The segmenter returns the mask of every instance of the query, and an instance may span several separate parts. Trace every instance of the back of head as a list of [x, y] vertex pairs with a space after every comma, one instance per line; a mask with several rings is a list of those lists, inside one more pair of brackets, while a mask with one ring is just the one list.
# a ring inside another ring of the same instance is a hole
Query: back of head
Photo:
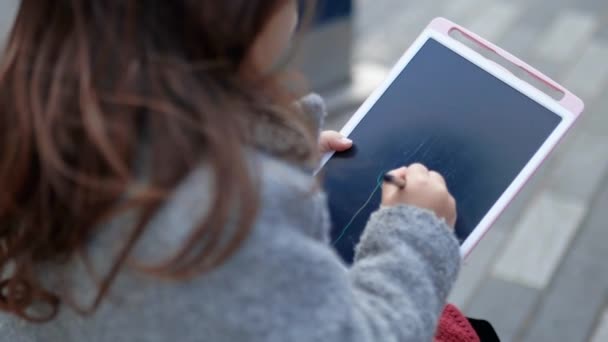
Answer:
[[[135, 209], [140, 214], [136, 224], [128, 228], [119, 258], [112, 261], [111, 271], [102, 278], [98, 299], [88, 308], [93, 310], [101, 301], [136, 241], [146, 231], [146, 224], [163, 204], [167, 196], [190, 171], [204, 160], [213, 170], [215, 184], [222, 184], [222, 191], [213, 193], [211, 213], [192, 233], [190, 240], [166, 263], [148, 268], [149, 272], [174, 278], [192, 277], [219, 265], [235, 251], [246, 236], [254, 219], [257, 207], [255, 183], [246, 169], [244, 151], [251, 144], [246, 131], [247, 125], [260, 116], [296, 133], [309, 148], [291, 158], [303, 161], [311, 158], [314, 142], [307, 120], [286, 109], [294, 96], [282, 90], [277, 74], [268, 75], [245, 64], [248, 51], [270, 17], [286, 0], [146, 0], [58, 0], [52, 1], [22, 0], [15, 25], [0, 63], [0, 258], [0, 309], [32, 321], [49, 321], [69, 295], [41, 285], [36, 269], [42, 264], [66, 262], [82, 252], [96, 229], [104, 222], [123, 211]], [[222, 228], [234, 206], [240, 208], [239, 229], [228, 237], [223, 236]], [[146, 165], [136, 165], [143, 144], [149, 155]], [[146, 179], [138, 178], [137, 168], [146, 168]], [[45, 310], [31, 310], [41, 305]]]

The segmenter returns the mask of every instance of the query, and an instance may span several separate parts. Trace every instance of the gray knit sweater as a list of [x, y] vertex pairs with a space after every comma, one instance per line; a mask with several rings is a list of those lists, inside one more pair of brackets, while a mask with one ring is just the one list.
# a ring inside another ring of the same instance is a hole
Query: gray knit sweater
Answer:
[[[324, 193], [311, 193], [315, 181], [311, 174], [262, 153], [254, 153], [252, 160], [261, 180], [262, 207], [252, 233], [239, 251], [226, 263], [210, 273], [186, 282], [164, 282], [125, 270], [114, 285], [111, 296], [92, 317], [82, 317], [64, 307], [56, 321], [43, 325], [34, 325], [0, 314], [0, 341], [20, 342], [148, 341], [152, 342], [239, 341], [303, 342], [318, 341], [431, 341], [448, 293], [456, 277], [460, 262], [458, 243], [443, 221], [430, 212], [406, 206], [380, 209], [371, 217], [360, 243], [356, 248], [356, 260], [351, 267], [344, 265], [328, 243], [329, 220]], [[152, 261], [167, 257], [201, 218], [208, 206], [211, 185], [207, 168], [202, 166], [186, 179], [151, 224], [149, 231], [137, 247], [136, 256]], [[93, 260], [101, 273], [116, 250], [117, 241], [125, 237], [123, 217], [110, 224], [92, 244]], [[74, 280], [78, 302], [88, 303], [96, 291], [80, 266], [72, 264], [70, 272]], [[58, 270], [47, 269], [50, 284]]]

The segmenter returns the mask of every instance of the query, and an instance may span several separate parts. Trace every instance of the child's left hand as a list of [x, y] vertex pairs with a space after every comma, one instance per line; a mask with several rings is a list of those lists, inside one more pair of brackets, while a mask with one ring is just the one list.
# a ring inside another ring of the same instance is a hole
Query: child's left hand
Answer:
[[341, 152], [345, 151], [349, 149], [353, 146], [353, 141], [343, 136], [339, 132], [333, 131], [325, 131], [320, 134], [319, 144], [320, 152], [322, 153], [333, 152], [331, 151]]

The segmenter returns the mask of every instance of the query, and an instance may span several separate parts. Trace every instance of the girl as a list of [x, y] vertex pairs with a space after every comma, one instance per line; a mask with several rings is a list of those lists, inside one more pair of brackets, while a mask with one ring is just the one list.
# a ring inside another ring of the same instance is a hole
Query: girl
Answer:
[[[455, 204], [441, 176], [419, 164], [394, 170], [393, 176], [408, 179], [405, 191], [387, 184], [383, 187], [382, 206], [371, 218], [357, 250], [355, 264], [346, 268], [328, 244], [328, 215], [324, 197], [312, 175], [319, 152], [318, 139], [322, 105], [314, 95], [293, 106], [296, 96], [283, 85], [284, 76], [273, 68], [288, 45], [297, 22], [297, 3], [293, 0], [148, 0], [73, 0], [51, 1], [23, 0], [0, 66], [0, 296], [2, 340], [17, 341], [431, 341], [439, 315], [460, 266], [459, 247], [452, 230], [456, 217]], [[335, 133], [321, 134], [321, 149], [347, 149], [352, 144]]]

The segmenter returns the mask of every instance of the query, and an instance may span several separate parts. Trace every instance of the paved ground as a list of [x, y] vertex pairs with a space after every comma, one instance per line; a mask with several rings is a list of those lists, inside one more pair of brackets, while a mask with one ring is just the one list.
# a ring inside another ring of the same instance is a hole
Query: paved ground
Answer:
[[[505, 341], [608, 341], [608, 223], [608, 86], [608, 0], [359, 0], [356, 24], [356, 64], [375, 64], [390, 68], [432, 17], [444, 16], [472, 29], [509, 50], [567, 86], [584, 99], [588, 107], [584, 118], [487, 236], [468, 261], [451, 299], [465, 310], [467, 314], [491, 320]], [[349, 115], [336, 115], [330, 122], [335, 128]]]

